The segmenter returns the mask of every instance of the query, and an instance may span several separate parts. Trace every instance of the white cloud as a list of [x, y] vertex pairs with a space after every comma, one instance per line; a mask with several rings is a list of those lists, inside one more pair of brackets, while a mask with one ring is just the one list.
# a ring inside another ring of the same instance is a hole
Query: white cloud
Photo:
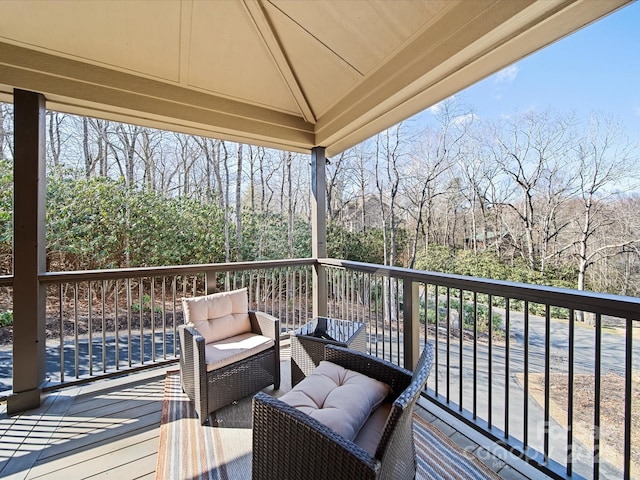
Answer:
[[472, 113], [468, 113], [468, 114], [458, 116], [454, 119], [454, 123], [459, 125], [464, 124], [470, 123], [476, 119], [478, 118], [476, 114]]
[[537, 112], [539, 109], [535, 104], [531, 104], [525, 108], [519, 108], [514, 111], [510, 113], [501, 113], [499, 116], [500, 119], [507, 120], [512, 120], [522, 115], [523, 116]]
[[519, 69], [517, 65], [512, 65], [502, 70], [496, 74], [495, 81], [497, 83], [509, 83], [514, 82], [519, 72]]
[[456, 99], [455, 95], [452, 96], [435, 104], [427, 109], [431, 114], [436, 115], [441, 111], [444, 103], [447, 102], [452, 102]]
[[432, 106], [427, 109], [431, 114], [436, 115], [441, 111], [442, 106], [442, 102], [439, 102]]

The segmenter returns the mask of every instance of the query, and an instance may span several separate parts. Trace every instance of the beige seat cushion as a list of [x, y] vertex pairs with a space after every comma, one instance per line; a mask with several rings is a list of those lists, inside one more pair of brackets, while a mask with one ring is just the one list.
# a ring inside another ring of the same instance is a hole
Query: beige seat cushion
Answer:
[[326, 361], [321, 361], [319, 365], [314, 371], [280, 399], [316, 419], [349, 440], [354, 439], [369, 416], [383, 401], [391, 391], [389, 386], [377, 380]]
[[273, 347], [275, 343], [273, 339], [268, 337], [251, 333], [245, 333], [213, 343], [205, 344], [205, 361], [207, 365], [207, 371], [211, 371], [247, 358]]
[[383, 402], [369, 417], [354, 440], [354, 442], [366, 451], [372, 456], [374, 456], [379, 443], [392, 407], [392, 404], [388, 402]]
[[247, 288], [237, 290], [217, 293], [204, 296], [182, 299], [185, 323], [197, 329], [204, 338], [207, 344], [242, 334], [251, 332], [251, 325], [248, 313], [248, 297]]

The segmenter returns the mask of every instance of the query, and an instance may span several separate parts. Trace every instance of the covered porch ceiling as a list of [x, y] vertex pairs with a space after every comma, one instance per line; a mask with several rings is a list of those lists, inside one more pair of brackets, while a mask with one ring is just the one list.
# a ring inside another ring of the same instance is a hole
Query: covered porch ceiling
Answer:
[[325, 147], [329, 157], [434, 104], [535, 51], [621, 7], [632, 0], [290, 0], [107, 0], [15, 1], [0, 1], [0, 100], [11, 102], [13, 87], [43, 93], [49, 109], [283, 149], [306, 152], [316, 146]]

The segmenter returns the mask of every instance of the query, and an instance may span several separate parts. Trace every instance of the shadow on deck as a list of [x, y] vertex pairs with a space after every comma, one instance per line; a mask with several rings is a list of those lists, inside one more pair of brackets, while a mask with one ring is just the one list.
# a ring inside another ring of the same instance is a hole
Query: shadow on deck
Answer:
[[[153, 479], [155, 476], [165, 374], [167, 368], [160, 368], [119, 378], [96, 382], [83, 386], [64, 389], [50, 394], [39, 409], [11, 417], [6, 415], [6, 404], [0, 407], [0, 477], [14, 479], [74, 479], [112, 477], [123, 479]], [[464, 449], [472, 453], [504, 479], [542, 478], [540, 472], [483, 438], [426, 401], [417, 407], [419, 415], [432, 423]], [[289, 351], [285, 348], [282, 353], [282, 375], [289, 375]]]

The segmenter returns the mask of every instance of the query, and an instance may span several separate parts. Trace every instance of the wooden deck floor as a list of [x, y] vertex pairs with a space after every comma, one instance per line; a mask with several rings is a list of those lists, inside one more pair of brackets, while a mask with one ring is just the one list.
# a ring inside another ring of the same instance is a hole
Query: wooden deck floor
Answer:
[[154, 478], [155, 474], [165, 371], [157, 370], [121, 379], [102, 381], [92, 385], [63, 390], [49, 395], [40, 409], [9, 418], [5, 413], [0, 418], [0, 477], [15, 479], [75, 479], [108, 477], [122, 479]]
[[[21, 479], [63, 480], [113, 478], [125, 480], [142, 479], [153, 479], [155, 475], [165, 373], [167, 369], [157, 369], [117, 379], [99, 381], [87, 386], [70, 388], [50, 394], [39, 409], [10, 417], [0, 410], [0, 478]], [[467, 450], [477, 452], [479, 457], [504, 479], [542, 478], [540, 473], [523, 464], [515, 467], [500, 458], [482, 455], [483, 447], [431, 413], [421, 408], [420, 413]], [[283, 370], [289, 364], [285, 359]]]

